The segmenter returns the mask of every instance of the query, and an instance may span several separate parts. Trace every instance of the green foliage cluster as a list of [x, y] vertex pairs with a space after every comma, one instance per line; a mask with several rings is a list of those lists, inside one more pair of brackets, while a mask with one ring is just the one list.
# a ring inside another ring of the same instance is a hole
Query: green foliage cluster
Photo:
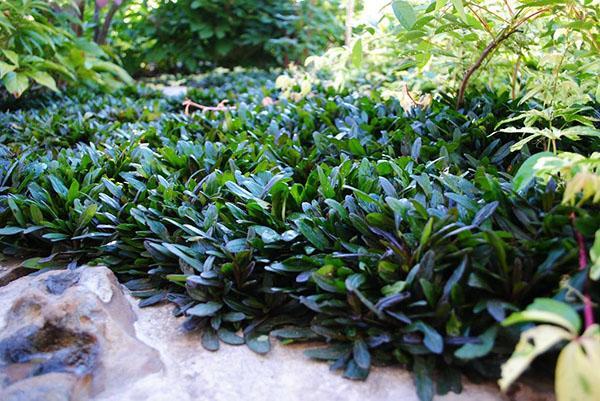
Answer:
[[[188, 330], [199, 330], [204, 348], [217, 350], [220, 342], [246, 345], [259, 354], [270, 350], [270, 336], [289, 342], [324, 340], [329, 345], [306, 352], [312, 358], [331, 361], [332, 367], [352, 379], [365, 379], [372, 365], [399, 364], [412, 368], [420, 399], [461, 389], [461, 372], [486, 377], [499, 377], [499, 368], [516, 342], [520, 331], [500, 325], [510, 313], [522, 310], [536, 298], [553, 296], [580, 309], [581, 301], [574, 296], [591, 286], [592, 301], [600, 303], [598, 282], [585, 282], [589, 271], [579, 269], [577, 232], [590, 241], [600, 227], [598, 205], [563, 201], [564, 185], [552, 174], [543, 181], [529, 177], [523, 185], [512, 183], [519, 165], [547, 145], [532, 140], [511, 153], [519, 138], [513, 135], [490, 135], [499, 123], [528, 109], [526, 103], [510, 102], [509, 94], [485, 93], [467, 100], [462, 111], [456, 111], [453, 99], [433, 99], [428, 107], [415, 106], [405, 110], [397, 99], [385, 100], [375, 88], [368, 93], [337, 91], [313, 81], [310, 93], [294, 102], [280, 95], [270, 73], [239, 73], [208, 75], [188, 95], [201, 104], [216, 104], [227, 98], [235, 108], [184, 115], [178, 102], [141, 87], [102, 97], [83, 91], [49, 101], [41, 99], [16, 112], [0, 114], [0, 234], [3, 253], [38, 255], [24, 264], [39, 269], [92, 262], [110, 265], [145, 306], [168, 300]], [[589, 156], [599, 145], [598, 136], [566, 137], [557, 143], [557, 149]]]
[[329, 44], [339, 44], [343, 37], [343, 27], [338, 18], [339, 1], [307, 0], [298, 1], [252, 0], [218, 1], [200, 0], [158, 0], [153, 2], [139, 1], [130, 2], [113, 25], [112, 41], [129, 71], [137, 74], [173, 71], [195, 72], [216, 65], [260, 65], [264, 66], [302, 61], [310, 54], [321, 53]]
[[131, 82], [131, 78], [123, 69], [111, 62], [105, 52], [92, 42], [80, 37], [76, 37], [70, 29], [68, 16], [59, 10], [52, 8], [47, 1], [37, 0], [5, 0], [0, 3], [0, 98], [9, 96], [19, 97], [29, 88], [35, 84], [57, 91], [59, 82], [83, 84], [99, 89], [114, 89], [124, 82]]

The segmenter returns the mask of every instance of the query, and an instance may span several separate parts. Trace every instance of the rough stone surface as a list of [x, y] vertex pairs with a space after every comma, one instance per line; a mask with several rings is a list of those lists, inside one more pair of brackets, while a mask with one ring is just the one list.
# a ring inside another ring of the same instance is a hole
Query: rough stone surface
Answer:
[[[257, 355], [244, 346], [235, 347], [222, 344], [217, 352], [206, 351], [201, 345], [199, 335], [183, 333], [180, 328], [182, 321], [172, 317], [170, 305], [139, 309], [135, 326], [139, 338], [159, 351], [166, 370], [156, 373], [130, 385], [126, 392], [117, 395], [97, 397], [97, 401], [120, 401], [124, 400], [139, 401], [223, 401], [238, 400], [253, 401], [266, 400], [305, 401], [418, 401], [410, 374], [399, 368], [374, 368], [365, 382], [350, 381], [329, 370], [327, 364], [310, 360], [302, 354], [306, 346], [284, 346], [272, 340], [273, 350], [265, 356]], [[434, 401], [549, 401], [553, 399], [552, 395], [544, 390], [532, 392], [529, 387], [519, 388], [509, 397], [501, 394], [495, 384], [477, 385], [466, 383], [463, 392], [459, 395], [451, 393], [443, 397], [436, 397]]]
[[21, 261], [17, 260], [6, 260], [1, 262], [0, 263], [0, 287], [6, 285], [12, 281], [27, 274], [28, 273], [27, 269], [21, 267]]
[[[353, 382], [329, 371], [327, 364], [310, 360], [303, 355], [304, 346], [283, 346], [272, 340], [273, 351], [264, 356], [257, 355], [244, 346], [235, 347], [222, 344], [218, 352], [208, 352], [201, 346], [198, 334], [183, 333], [180, 319], [173, 318], [169, 304], [139, 309], [135, 300], [125, 294], [110, 271], [104, 268], [92, 267], [73, 271], [53, 272], [22, 278], [0, 289], [0, 401], [46, 400], [51, 401], [82, 400], [105, 401], [191, 401], [259, 400], [312, 401], [418, 401], [410, 374], [399, 368], [374, 368], [366, 382]], [[442, 401], [549, 401], [554, 398], [545, 386], [517, 386], [508, 396], [500, 393], [494, 384], [478, 385], [466, 383], [462, 394], [451, 394], [435, 399]]]
[[166, 86], [161, 88], [161, 90], [166, 97], [174, 97], [172, 98], [183, 97], [187, 92], [187, 87], [183, 86]]
[[162, 368], [159, 353], [136, 338], [134, 329], [135, 313], [111, 271], [102, 267], [91, 267], [74, 270], [56, 271], [21, 278], [0, 289], [0, 401], [41, 400], [63, 401], [88, 399], [97, 394], [119, 392], [132, 381], [158, 371]]

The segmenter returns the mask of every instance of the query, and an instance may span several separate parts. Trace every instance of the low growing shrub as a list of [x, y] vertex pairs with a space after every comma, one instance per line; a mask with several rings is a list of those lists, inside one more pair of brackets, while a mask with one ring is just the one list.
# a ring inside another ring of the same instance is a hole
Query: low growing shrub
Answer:
[[[184, 115], [178, 100], [166, 100], [143, 87], [101, 97], [79, 91], [48, 105], [43, 100], [17, 112], [0, 114], [4, 135], [0, 137], [1, 241], [4, 253], [38, 255], [24, 264], [35, 269], [56, 268], [67, 264], [102, 263], [111, 267], [146, 307], [167, 300], [175, 305], [174, 314], [185, 317], [184, 328], [200, 331], [203, 347], [216, 351], [220, 343], [245, 344], [259, 354], [270, 350], [269, 334], [287, 343], [320, 340], [328, 345], [305, 352], [312, 358], [331, 361], [332, 367], [352, 379], [365, 379], [372, 365], [399, 364], [412, 368], [420, 400], [461, 389], [461, 372], [496, 379], [519, 336], [519, 330], [500, 325], [510, 313], [524, 310], [535, 298], [555, 296], [581, 309], [581, 299], [571, 296], [589, 286], [592, 302], [599, 302], [598, 282], [582, 280], [588, 272], [578, 266], [578, 232], [589, 250], [600, 223], [597, 204], [562, 203], [564, 186], [554, 178], [544, 182], [533, 179], [517, 189], [512, 182], [519, 166], [544, 145], [531, 142], [511, 153], [518, 137], [490, 134], [500, 122], [522, 111], [523, 105], [508, 101], [508, 95], [486, 93], [466, 101], [463, 112], [456, 111], [452, 100], [434, 99], [428, 107], [413, 107], [406, 112], [396, 99], [382, 100], [379, 93], [340, 92], [314, 84], [311, 92], [294, 103], [280, 96], [269, 74], [256, 73], [250, 77], [207, 76], [188, 95], [200, 103], [214, 105], [227, 98], [235, 108]], [[557, 144], [559, 150], [588, 154], [599, 145], [597, 136], [566, 139]]]

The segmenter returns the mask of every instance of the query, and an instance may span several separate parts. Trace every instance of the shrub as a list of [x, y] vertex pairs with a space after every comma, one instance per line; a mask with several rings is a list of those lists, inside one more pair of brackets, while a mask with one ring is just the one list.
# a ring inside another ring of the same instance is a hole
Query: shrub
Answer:
[[122, 55], [127, 68], [135, 73], [177, 70], [191, 72], [214, 65], [269, 65], [294, 61], [300, 61], [310, 53], [320, 51], [330, 44], [342, 40], [343, 30], [335, 16], [337, 2], [313, 1], [285, 1], [265, 0], [261, 1], [241, 0], [230, 1], [186, 0], [158, 0], [155, 7], [146, 2], [137, 1], [128, 5], [120, 19], [114, 23], [113, 42]]
[[21, 96], [31, 85], [37, 84], [58, 92], [58, 84], [62, 82], [82, 84], [103, 89], [114, 88], [122, 82], [130, 82], [131, 78], [124, 70], [109, 61], [107, 56], [101, 48], [83, 38], [77, 38], [69, 30], [65, 14], [52, 8], [46, 1], [30, 0], [8, 0], [0, 3], [0, 76], [5, 90], [15, 97]]

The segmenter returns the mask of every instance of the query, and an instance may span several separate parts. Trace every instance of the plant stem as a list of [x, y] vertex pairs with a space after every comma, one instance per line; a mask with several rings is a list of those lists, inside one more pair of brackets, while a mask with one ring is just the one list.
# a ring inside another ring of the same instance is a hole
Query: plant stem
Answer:
[[456, 108], [458, 109], [463, 103], [466, 89], [470, 79], [475, 72], [479, 69], [485, 60], [501, 43], [507, 39], [518, 30], [520, 26], [529, 21], [538, 17], [549, 10], [548, 8], [543, 8], [526, 16], [519, 20], [517, 20], [519, 13], [515, 14], [510, 24], [495, 38], [488, 44], [475, 62], [467, 71], [461, 83], [456, 100]]
[[488, 44], [474, 64], [468, 69], [461, 83], [458, 94], [456, 102], [456, 108], [459, 108], [463, 104], [465, 92], [469, 81], [471, 77], [479, 68], [487, 57], [505, 40], [511, 35], [513, 31], [506, 31], [493, 40]]
[[516, 91], [517, 93], [518, 78], [518, 74], [520, 66], [521, 60], [521, 54], [519, 54], [513, 71], [512, 81], [512, 85], [511, 96], [512, 100], [515, 100], [517, 96]]
[[[575, 214], [572, 212], [571, 217], [575, 238], [577, 242], [579, 250], [579, 270], [582, 271], [586, 269], [588, 264], [587, 251], [584, 238], [582, 234], [576, 229], [574, 225], [575, 221]], [[594, 324], [595, 322], [593, 310], [593, 306], [589, 292], [589, 282], [586, 276], [583, 292], [584, 314], [584, 320], [586, 329]]]

